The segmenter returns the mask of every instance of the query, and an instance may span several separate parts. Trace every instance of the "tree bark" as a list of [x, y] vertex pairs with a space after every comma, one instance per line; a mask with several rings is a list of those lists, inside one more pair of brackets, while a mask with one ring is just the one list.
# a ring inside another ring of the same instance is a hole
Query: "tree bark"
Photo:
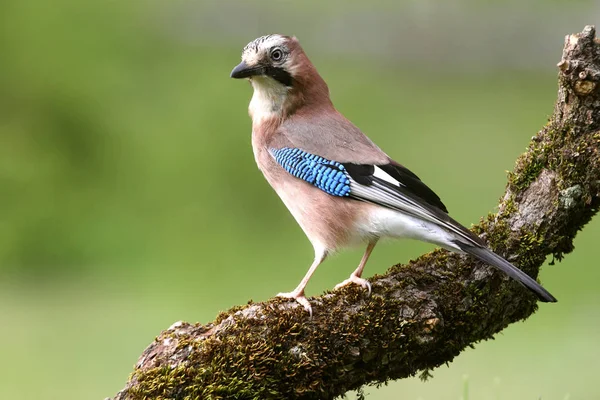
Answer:
[[[369, 297], [360, 287], [349, 287], [311, 299], [314, 311], [313, 319], [296, 303], [280, 299], [236, 307], [219, 315], [214, 322], [205, 325], [179, 322], [162, 332], [140, 357], [126, 386], [114, 399], [332, 399], [367, 384], [375, 384], [415, 375], [449, 362], [469, 345], [491, 337], [511, 323], [528, 318], [536, 309], [536, 299], [530, 292], [494, 269], [466, 256], [436, 250], [404, 265], [394, 265], [383, 275], [372, 278], [373, 294]], [[593, 27], [587, 26], [581, 33], [567, 36], [559, 69], [558, 96], [552, 117], [532, 140], [526, 153], [520, 156], [513, 172], [509, 173], [507, 187], [497, 214], [489, 214], [474, 229], [497, 252], [534, 277], [549, 254], [559, 260], [573, 249], [573, 238], [599, 209], [600, 197], [600, 45]]]

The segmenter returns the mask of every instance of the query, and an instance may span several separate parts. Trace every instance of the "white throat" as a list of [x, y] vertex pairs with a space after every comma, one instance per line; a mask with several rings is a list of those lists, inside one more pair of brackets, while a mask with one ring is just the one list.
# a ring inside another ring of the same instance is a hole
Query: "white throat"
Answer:
[[251, 81], [254, 91], [249, 107], [249, 112], [254, 123], [258, 123], [266, 119], [278, 116], [281, 116], [284, 104], [288, 94], [288, 88], [270, 77], [256, 76], [251, 78]]

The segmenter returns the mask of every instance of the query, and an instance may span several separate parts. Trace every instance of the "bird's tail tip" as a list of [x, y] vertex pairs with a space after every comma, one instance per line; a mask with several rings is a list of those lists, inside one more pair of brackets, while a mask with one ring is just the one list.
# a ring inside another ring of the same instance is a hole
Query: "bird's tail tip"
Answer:
[[534, 279], [503, 258], [487, 248], [461, 243], [456, 243], [461, 250], [474, 256], [484, 262], [495, 267], [520, 283], [536, 295], [541, 302], [554, 303], [558, 300], [551, 294]]

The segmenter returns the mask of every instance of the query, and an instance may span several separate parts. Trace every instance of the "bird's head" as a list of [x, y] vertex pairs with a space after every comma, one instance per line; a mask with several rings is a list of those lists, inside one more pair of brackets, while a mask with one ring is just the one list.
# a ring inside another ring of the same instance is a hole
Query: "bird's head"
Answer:
[[254, 89], [254, 95], [250, 104], [250, 113], [254, 120], [274, 116], [284, 117], [293, 112], [303, 105], [330, 102], [328, 88], [306, 55], [295, 37], [274, 34], [260, 37], [247, 44], [242, 51], [242, 62], [232, 70], [230, 77], [238, 79], [246, 78], [250, 80]]
[[286, 87], [293, 87], [293, 73], [296, 66], [294, 60], [301, 50], [296, 39], [281, 35], [265, 35], [254, 40], [245, 46], [242, 52], [242, 62], [233, 69], [230, 76], [237, 79], [243, 78], [247, 78], [258, 81], [262, 79], [271, 79]]

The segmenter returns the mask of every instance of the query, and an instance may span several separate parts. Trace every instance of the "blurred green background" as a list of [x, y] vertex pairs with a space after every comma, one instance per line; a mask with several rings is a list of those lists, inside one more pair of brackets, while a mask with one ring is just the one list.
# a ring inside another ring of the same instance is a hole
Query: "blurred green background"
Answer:
[[[454, 2], [413, 1], [393, 2], [287, 2], [90, 1], [58, 0], [47, 2], [7, 0], [0, 7], [0, 399], [98, 399], [113, 395], [123, 386], [139, 354], [159, 332], [178, 320], [209, 322], [221, 311], [250, 300], [260, 301], [295, 287], [312, 261], [312, 247], [255, 166], [250, 144], [250, 122], [246, 110], [252, 92], [248, 84], [227, 78], [245, 44], [261, 34], [277, 32], [297, 35], [328, 83], [336, 106], [393, 157], [411, 168], [442, 197], [454, 217], [468, 226], [493, 209], [504, 189], [506, 173], [551, 112], [556, 90], [556, 71], [564, 36], [598, 20], [595, 2]], [[597, 218], [577, 236], [575, 252], [557, 265], [542, 269], [542, 282], [560, 301], [556, 304], [541, 304], [539, 312], [525, 322], [512, 325], [496, 338], [463, 352], [452, 364], [434, 371], [428, 383], [409, 378], [381, 388], [365, 388], [369, 399], [451, 399], [530, 400], [599, 399], [600, 345], [599, 239], [600, 223]], [[348, 276], [360, 259], [361, 248], [332, 258], [320, 268], [308, 287], [308, 295], [317, 295]], [[430, 250], [431, 246], [407, 241], [383, 243], [374, 253], [367, 269], [368, 276]]]

